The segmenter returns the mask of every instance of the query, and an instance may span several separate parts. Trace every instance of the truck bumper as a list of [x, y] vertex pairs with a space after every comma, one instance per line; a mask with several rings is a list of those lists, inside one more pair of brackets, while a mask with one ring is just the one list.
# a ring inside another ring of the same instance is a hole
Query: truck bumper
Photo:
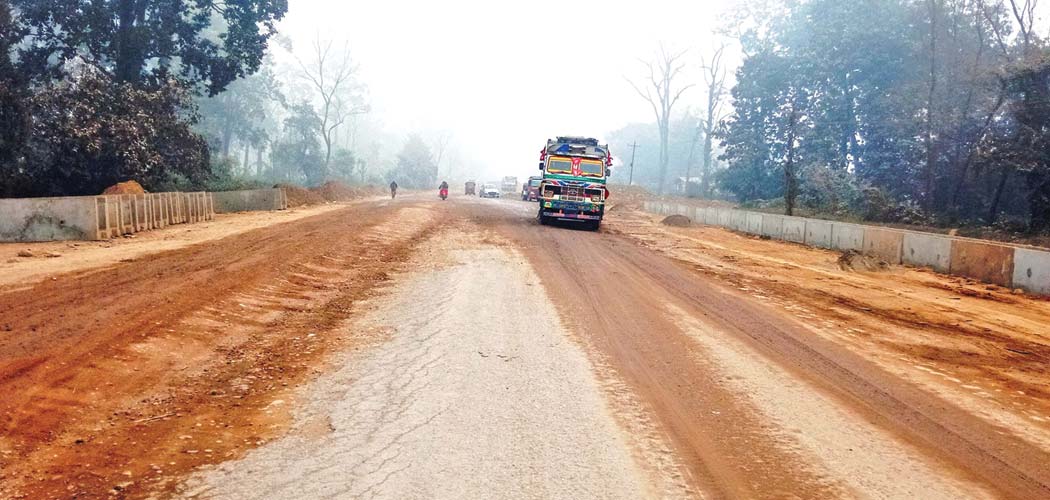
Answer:
[[592, 204], [568, 202], [563, 202], [556, 200], [541, 200], [541, 215], [558, 219], [587, 220], [601, 220], [604, 212], [604, 205], [600, 204]]

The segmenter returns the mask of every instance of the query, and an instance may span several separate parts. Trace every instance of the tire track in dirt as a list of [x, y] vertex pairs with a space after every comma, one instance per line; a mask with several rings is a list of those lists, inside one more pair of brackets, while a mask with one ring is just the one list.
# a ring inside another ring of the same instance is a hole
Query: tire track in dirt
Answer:
[[188, 498], [514, 498], [671, 498], [685, 496], [674, 479], [649, 478], [635, 466], [628, 446], [604, 404], [583, 353], [568, 338], [531, 270], [520, 256], [470, 227], [456, 224], [428, 244], [412, 274], [399, 277], [390, 292], [372, 301], [375, 309], [355, 322], [351, 328], [383, 331], [383, 342], [340, 358], [333, 371], [317, 380], [304, 395], [292, 434], [248, 454], [244, 459], [208, 468], [191, 477], [180, 494]]
[[6, 333], [0, 337], [0, 392], [10, 396], [1, 400], [0, 497], [21, 498], [140, 496], [194, 466], [229, 458], [261, 443], [287, 422], [280, 393], [314, 372], [326, 351], [361, 340], [334, 331], [353, 311], [355, 301], [370, 294], [437, 225], [429, 209], [406, 203], [383, 203], [377, 206], [348, 208], [122, 264], [103, 271], [42, 282], [27, 291], [0, 295]]
[[[812, 472], [792, 470], [791, 459], [762, 433], [762, 423], [732, 393], [718, 398], [717, 382], [690, 360], [692, 347], [675, 323], [653, 301], [666, 296], [690, 313], [714, 323], [719, 330], [740, 340], [846, 406], [919, 449], [948, 474], [959, 474], [964, 478], [979, 477], [1003, 495], [1029, 499], [1050, 494], [1050, 465], [1046, 452], [945, 401], [906, 382], [840, 346], [813, 336], [792, 320], [670, 260], [613, 235], [581, 233], [560, 228], [543, 229], [522, 218], [490, 213], [477, 216], [510, 235], [524, 248], [565, 315], [611, 356], [614, 365], [653, 408], [705, 489], [729, 496], [772, 497], [780, 495], [839, 496], [841, 491]], [[735, 412], [731, 418], [712, 418], [710, 408]], [[746, 452], [733, 444], [747, 442]]]

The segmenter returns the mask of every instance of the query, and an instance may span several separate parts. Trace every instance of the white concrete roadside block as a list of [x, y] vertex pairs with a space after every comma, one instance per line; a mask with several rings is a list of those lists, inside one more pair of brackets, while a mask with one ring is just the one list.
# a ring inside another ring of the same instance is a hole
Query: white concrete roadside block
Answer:
[[772, 239], [783, 239], [783, 232], [784, 216], [771, 214], [762, 214], [761, 229], [761, 235]]
[[903, 237], [902, 263], [906, 265], [929, 268], [941, 273], [948, 273], [950, 269], [951, 247], [951, 239], [947, 237], [926, 233], [906, 231]]
[[643, 201], [643, 210], [648, 212], [652, 212], [652, 203], [649, 201]]
[[798, 217], [788, 216], [784, 216], [782, 226], [782, 240], [798, 243], [805, 243], [807, 219]]
[[751, 234], [757, 235], [761, 234], [762, 228], [762, 223], [764, 214], [753, 212], [747, 212], [747, 227], [743, 230]]
[[97, 239], [99, 234], [99, 217], [97, 213], [98, 203], [95, 196], [78, 197], [29, 198], [21, 199], [0, 199], [0, 241], [19, 242], [65, 240], [90, 240]]
[[805, 244], [812, 246], [823, 248], [832, 248], [832, 235], [833, 223], [827, 221], [812, 219], [807, 219], [805, 225]]
[[1014, 255], [1014, 265], [1013, 286], [1031, 292], [1050, 296], [1050, 252], [1023, 248], [1016, 248]]
[[704, 223], [708, 225], [716, 226], [719, 222], [721, 214], [720, 215], [721, 209], [714, 207], [708, 207], [705, 211]]
[[677, 204], [675, 208], [675, 214], [684, 216], [689, 217], [690, 209], [689, 205], [681, 204]]
[[703, 224], [705, 220], [707, 208], [705, 207], [693, 207], [693, 215], [691, 218], [694, 223], [699, 224]]
[[724, 228], [731, 228], [732, 222], [732, 216], [734, 212], [732, 209], [720, 209], [718, 214], [718, 218], [717, 225]]
[[738, 231], [746, 231], [748, 226], [747, 217], [747, 212], [739, 210], [731, 210], [730, 222], [728, 228]]
[[835, 222], [832, 226], [832, 243], [831, 248], [843, 251], [847, 251], [852, 250], [862, 252], [864, 248], [864, 226], [853, 224]]

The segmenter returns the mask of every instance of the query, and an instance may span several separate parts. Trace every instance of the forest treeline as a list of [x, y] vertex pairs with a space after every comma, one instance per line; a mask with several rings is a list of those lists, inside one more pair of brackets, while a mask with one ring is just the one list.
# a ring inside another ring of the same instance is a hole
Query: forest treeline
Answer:
[[[0, 197], [16, 197], [96, 194], [118, 182], [134, 178], [149, 190], [226, 189], [282, 182], [316, 186], [328, 180], [387, 183], [392, 176], [405, 186], [432, 186], [450, 138], [444, 134], [431, 145], [415, 134], [407, 139], [384, 137], [361, 140], [359, 118], [370, 111], [346, 43], [319, 38], [294, 49], [276, 28], [288, 9], [287, 0], [244, 0], [230, 3], [207, 0], [0, 0], [0, 59]], [[283, 50], [287, 60], [275, 63], [273, 50]], [[401, 152], [380, 150], [396, 143]], [[381, 152], [390, 159], [379, 165]]]
[[[673, 173], [703, 176], [699, 195], [728, 197], [744, 203], [783, 207], [784, 211], [846, 215], [872, 220], [926, 224], [1006, 224], [1016, 229], [1046, 231], [1050, 223], [1050, 48], [1039, 31], [1034, 0], [808, 0], [796, 2], [768, 2], [748, 28], [737, 36], [744, 58], [726, 95], [715, 95], [707, 80], [708, 94], [732, 104], [711, 133], [717, 144], [716, 157], [705, 162], [694, 152], [704, 132], [704, 112], [692, 112], [670, 122], [668, 148]], [[613, 134], [622, 155], [628, 141], [648, 132], [651, 156], [659, 125], [623, 129]], [[677, 68], [676, 54], [662, 54], [649, 69], [659, 85]], [[656, 168], [641, 176], [662, 191], [669, 183]]]

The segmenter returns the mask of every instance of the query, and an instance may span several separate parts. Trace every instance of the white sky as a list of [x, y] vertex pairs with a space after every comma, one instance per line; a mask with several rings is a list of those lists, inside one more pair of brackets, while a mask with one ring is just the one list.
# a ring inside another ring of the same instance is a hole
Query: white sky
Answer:
[[[623, 77], [643, 75], [639, 57], [648, 58], [662, 41], [668, 48], [691, 49], [688, 62], [696, 71], [702, 53], [707, 53], [720, 42], [712, 32], [723, 24], [722, 13], [737, 0], [710, 1], [645, 1], [541, 0], [516, 2], [395, 0], [362, 2], [335, 0], [292, 0], [280, 31], [291, 38], [297, 49], [306, 48], [315, 37], [350, 41], [352, 53], [360, 65], [360, 79], [368, 86], [373, 116], [396, 134], [442, 130], [451, 132], [458, 156], [484, 163], [487, 179], [504, 175], [533, 176], [539, 151], [548, 137], [570, 134], [600, 137], [632, 121], [652, 121], [652, 110], [630, 87]], [[698, 103], [704, 96], [700, 88], [688, 91], [686, 104]], [[691, 82], [700, 78], [695, 71], [686, 76]]]

